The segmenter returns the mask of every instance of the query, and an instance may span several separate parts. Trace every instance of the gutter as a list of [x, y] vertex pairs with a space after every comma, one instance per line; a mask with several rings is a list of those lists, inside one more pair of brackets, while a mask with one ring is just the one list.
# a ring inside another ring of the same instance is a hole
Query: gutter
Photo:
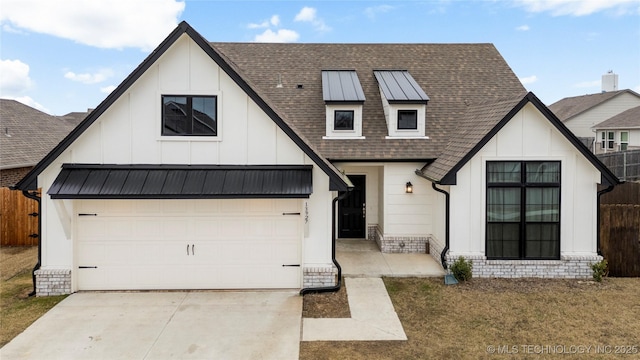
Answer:
[[[40, 269], [41, 265], [42, 249], [41, 233], [42, 233], [42, 219], [41, 215], [42, 213], [42, 209], [41, 198], [37, 195], [37, 191], [33, 191], [31, 194], [28, 190], [22, 190], [22, 194], [26, 197], [33, 200], [37, 201], [38, 205], [38, 234], [36, 234], [38, 241], [38, 257], [37, 262], [32, 271], [33, 291], [28, 295], [31, 297], [36, 295], [36, 277], [35, 272]], [[13, 187], [12, 190], [16, 190]]]
[[335, 286], [321, 287], [309, 288], [305, 288], [301, 289], [299, 293], [301, 296], [310, 293], [336, 292], [341, 288], [342, 282], [342, 272], [340, 264], [337, 261], [335, 256], [336, 252], [336, 203], [341, 200], [345, 198], [350, 194], [354, 187], [350, 187], [348, 191], [347, 191], [333, 199], [332, 204], [332, 262], [336, 267], [338, 271], [337, 276], [337, 283]]
[[446, 259], [446, 255], [449, 250], [450, 244], [450, 194], [446, 191], [437, 187], [436, 184], [438, 182], [424, 175], [421, 170], [416, 170], [415, 173], [416, 175], [425, 179], [432, 183], [432, 188], [436, 191], [441, 193], [445, 195], [445, 246], [440, 254], [441, 258], [441, 264], [446, 271], [448, 267]]
[[597, 192], [597, 255], [603, 256], [601, 249], [601, 232], [600, 234], [601, 228], [601, 209], [600, 211], [601, 203], [601, 197], [602, 195], [612, 191], [615, 187], [615, 185], [609, 185], [608, 187], [602, 190]]

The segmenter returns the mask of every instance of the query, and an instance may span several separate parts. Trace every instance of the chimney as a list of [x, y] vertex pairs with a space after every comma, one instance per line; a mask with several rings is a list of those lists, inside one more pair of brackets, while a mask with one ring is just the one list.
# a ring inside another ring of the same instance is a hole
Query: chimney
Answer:
[[604, 75], [602, 75], [602, 93], [606, 92], [617, 91], [618, 89], [618, 75], [611, 70]]

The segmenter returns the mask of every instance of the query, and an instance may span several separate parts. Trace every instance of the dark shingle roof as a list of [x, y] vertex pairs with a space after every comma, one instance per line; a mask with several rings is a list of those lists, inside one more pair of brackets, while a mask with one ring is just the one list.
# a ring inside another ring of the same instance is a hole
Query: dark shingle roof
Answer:
[[564, 122], [575, 116], [623, 93], [629, 93], [638, 97], [640, 97], [640, 95], [633, 91], [628, 89], [624, 90], [614, 91], [564, 98], [550, 105], [549, 108], [560, 120]]
[[30, 107], [14, 100], [0, 99], [0, 169], [5, 169], [34, 166], [71, 131], [77, 123], [55, 117]]
[[595, 129], [623, 129], [640, 128], [640, 106], [632, 108], [610, 118], [598, 124], [593, 127]]
[[[434, 159], [442, 152], [466, 111], [468, 105], [513, 96], [524, 96], [526, 91], [510, 68], [492, 44], [275, 44], [253, 43], [211, 43], [212, 47], [240, 72], [260, 94], [264, 94], [270, 104], [324, 156], [332, 160], [374, 160], [393, 159], [414, 160]], [[374, 76], [374, 70], [399, 69], [407, 70], [430, 98], [427, 108], [426, 134], [431, 139], [384, 139], [388, 134], [378, 84]], [[363, 135], [367, 138], [360, 140], [321, 139], [326, 133], [326, 118], [321, 79], [322, 69], [355, 69], [360, 80], [366, 99], [363, 106]], [[279, 79], [283, 87], [277, 87]]]

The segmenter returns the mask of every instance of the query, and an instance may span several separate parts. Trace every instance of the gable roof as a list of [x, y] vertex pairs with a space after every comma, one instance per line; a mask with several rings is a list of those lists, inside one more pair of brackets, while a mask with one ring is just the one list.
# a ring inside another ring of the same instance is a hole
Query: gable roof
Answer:
[[[333, 161], [392, 161], [407, 160], [424, 161], [436, 159], [445, 147], [469, 105], [508, 97], [513, 95], [524, 96], [526, 91], [509, 66], [492, 44], [314, 44], [290, 43], [286, 44], [264, 43], [210, 43], [213, 47], [246, 77], [285, 117], [324, 156]], [[388, 131], [379, 87], [374, 75], [375, 70], [407, 70], [430, 99], [426, 108], [426, 134], [430, 139], [386, 139]], [[326, 134], [326, 112], [322, 89], [322, 71], [327, 69], [347, 69], [356, 71], [366, 98], [362, 111], [362, 134], [365, 139], [322, 139]]]
[[85, 131], [126, 91], [144, 74], [146, 70], [154, 64], [183, 34], [187, 34], [222, 70], [232, 78], [237, 85], [245, 91], [248, 95], [305, 153], [321, 169], [330, 177], [330, 190], [346, 191], [351, 185], [348, 181], [333, 165], [320, 155], [300, 133], [289, 122], [285, 121], [285, 116], [277, 111], [260, 92], [259, 90], [252, 86], [250, 81], [214, 49], [208, 44], [206, 40], [187, 23], [183, 20], [171, 33], [119, 86], [112, 92], [59, 144], [40, 161], [15, 187], [20, 190], [35, 189], [37, 185], [37, 176], [49, 165]]
[[594, 129], [635, 129], [640, 128], [640, 106], [639, 106], [629, 109], [606, 120], [592, 127]]
[[530, 103], [536, 107], [542, 114], [568, 141], [574, 145], [578, 151], [600, 171], [603, 184], [611, 185], [620, 183], [617, 177], [533, 94], [530, 92], [522, 98], [511, 98], [487, 103], [469, 108], [455, 135], [446, 147], [444, 155], [425, 167], [421, 170], [416, 170], [417, 174], [437, 183], [445, 185], [455, 185], [457, 172], [518, 113], [526, 104]]
[[552, 104], [548, 107], [560, 120], [564, 122], [592, 108], [617, 96], [624, 93], [628, 93], [636, 96], [640, 99], [640, 94], [628, 89], [623, 90], [599, 93], [573, 97], [564, 98]]
[[0, 136], [0, 170], [34, 166], [70, 132], [77, 123], [52, 116], [14, 100], [0, 99], [0, 127], [2, 132]]

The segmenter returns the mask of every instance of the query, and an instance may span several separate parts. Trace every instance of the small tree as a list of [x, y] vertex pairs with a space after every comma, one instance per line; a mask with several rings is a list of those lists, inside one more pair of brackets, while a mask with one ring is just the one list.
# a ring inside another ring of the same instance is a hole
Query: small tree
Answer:
[[607, 268], [608, 264], [607, 260], [604, 259], [591, 265], [591, 268], [593, 272], [593, 279], [597, 282], [601, 282], [604, 276], [605, 278], [608, 274], [608, 270]]

